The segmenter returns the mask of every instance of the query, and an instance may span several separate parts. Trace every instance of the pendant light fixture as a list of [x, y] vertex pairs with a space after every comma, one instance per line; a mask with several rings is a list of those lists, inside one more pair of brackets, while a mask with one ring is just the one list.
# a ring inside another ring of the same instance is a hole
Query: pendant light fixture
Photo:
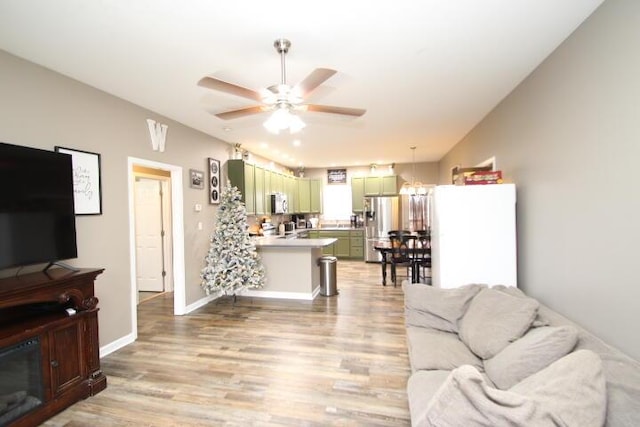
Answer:
[[402, 195], [424, 195], [428, 192], [421, 182], [415, 180], [415, 152], [416, 146], [409, 147], [411, 148], [413, 154], [412, 173], [411, 183], [405, 182], [402, 186], [399, 193]]

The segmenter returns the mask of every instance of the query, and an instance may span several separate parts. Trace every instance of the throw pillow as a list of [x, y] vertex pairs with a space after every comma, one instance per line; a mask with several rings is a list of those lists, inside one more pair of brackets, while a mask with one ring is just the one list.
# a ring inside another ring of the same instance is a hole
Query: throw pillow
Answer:
[[482, 362], [477, 356], [473, 354], [463, 342], [459, 340], [458, 336], [454, 333], [445, 332], [431, 329], [409, 327], [407, 330], [407, 339], [409, 346], [408, 350], [412, 369], [414, 372], [420, 370], [450, 370], [466, 364], [471, 365], [481, 370], [483, 369]]
[[[511, 286], [497, 285], [492, 287], [493, 289], [518, 297], [528, 297], [523, 291], [518, 288]], [[532, 324], [531, 327], [538, 327], [551, 325], [548, 319], [541, 315], [540, 311], [538, 311], [537, 315]]]
[[560, 359], [544, 369], [528, 377], [508, 390], [510, 391], [525, 396], [548, 409], [561, 419], [568, 426], [579, 426], [583, 427], [598, 426], [603, 426], [606, 418], [607, 398], [606, 385], [601, 358], [595, 353], [589, 350], [577, 350]]
[[497, 387], [504, 390], [510, 388], [525, 378], [539, 371], [567, 354], [574, 348], [578, 338], [577, 330], [569, 325], [556, 327], [543, 327], [530, 329], [523, 337], [510, 344], [493, 357], [484, 362], [485, 372]]
[[489, 359], [506, 347], [509, 343], [521, 337], [530, 327], [536, 316], [539, 304], [536, 300], [526, 297], [517, 297], [492, 289], [488, 288], [479, 292], [473, 299], [467, 311], [462, 318], [459, 331], [460, 337], [474, 353], [484, 359]]
[[458, 332], [458, 322], [466, 311], [471, 301], [476, 294], [486, 287], [486, 285], [473, 284], [451, 289], [443, 289], [421, 284], [415, 284], [404, 282], [403, 286], [405, 305], [405, 317], [407, 325], [422, 327], [427, 327], [449, 332]]
[[412, 426], [429, 427], [490, 426], [494, 427], [531, 426], [542, 427], [564, 425], [559, 418], [545, 407], [534, 400], [522, 395], [508, 391], [499, 390], [491, 387], [477, 370], [471, 366], [463, 366], [452, 371], [449, 376], [430, 400], [424, 412], [420, 414], [418, 419], [412, 419]]

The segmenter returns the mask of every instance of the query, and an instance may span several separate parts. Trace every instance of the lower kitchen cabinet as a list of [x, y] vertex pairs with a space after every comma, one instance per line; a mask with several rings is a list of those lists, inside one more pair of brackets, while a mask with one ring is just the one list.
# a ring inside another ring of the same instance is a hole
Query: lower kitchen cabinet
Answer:
[[350, 258], [364, 259], [364, 232], [361, 230], [350, 230]]
[[316, 231], [311, 231], [309, 235], [310, 238], [336, 238], [337, 240], [334, 244], [323, 248], [323, 255], [330, 255], [345, 259], [364, 259], [364, 234], [362, 230], [320, 230]]
[[349, 231], [332, 231], [333, 235], [331, 237], [337, 238], [337, 240], [334, 244], [334, 256], [341, 258], [350, 258], [350, 242]]

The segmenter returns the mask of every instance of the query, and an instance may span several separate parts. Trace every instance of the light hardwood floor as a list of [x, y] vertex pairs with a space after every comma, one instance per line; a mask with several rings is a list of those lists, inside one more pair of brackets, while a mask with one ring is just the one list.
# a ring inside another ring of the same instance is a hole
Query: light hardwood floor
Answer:
[[338, 265], [338, 286], [340, 294], [335, 297], [318, 297], [312, 302], [308, 302], [238, 297], [235, 305], [231, 297], [219, 299], [185, 316], [172, 316], [172, 293], [154, 298], [139, 305], [139, 337], [136, 342], [102, 359], [102, 367], [108, 378], [108, 387], [102, 393], [76, 404], [43, 424], [51, 427], [106, 426], [405, 426], [410, 424], [405, 387], [409, 372], [403, 313], [403, 296], [401, 287], [381, 286], [380, 267], [375, 264], [339, 260]]

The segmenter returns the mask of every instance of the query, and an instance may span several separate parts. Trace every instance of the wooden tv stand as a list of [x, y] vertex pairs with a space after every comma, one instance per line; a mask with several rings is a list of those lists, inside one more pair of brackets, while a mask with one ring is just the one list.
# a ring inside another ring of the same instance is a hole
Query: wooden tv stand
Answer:
[[76, 402], [106, 389], [106, 378], [100, 369], [97, 306], [98, 300], [94, 294], [94, 280], [104, 269], [82, 269], [76, 272], [59, 268], [0, 280], [0, 349], [9, 347], [26, 340], [37, 338], [40, 343], [40, 354], [43, 394], [43, 404], [8, 424], [13, 427], [37, 425]]

